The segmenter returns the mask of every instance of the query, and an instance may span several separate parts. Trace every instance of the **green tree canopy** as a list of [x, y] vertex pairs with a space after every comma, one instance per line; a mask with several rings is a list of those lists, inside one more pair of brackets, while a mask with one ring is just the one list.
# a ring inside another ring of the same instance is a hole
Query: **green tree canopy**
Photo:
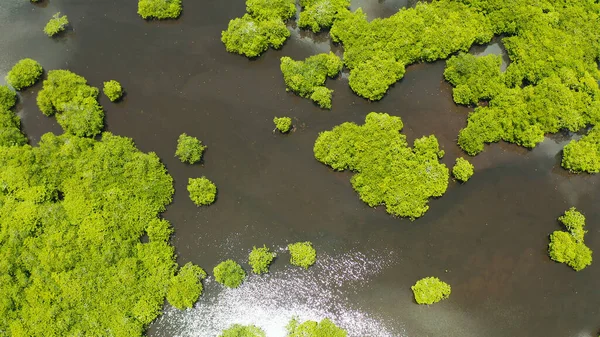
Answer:
[[176, 276], [173, 277], [170, 282], [167, 294], [167, 299], [171, 305], [179, 309], [191, 308], [202, 293], [203, 287], [201, 282], [207, 275], [205, 271], [199, 267], [189, 262], [182, 267], [181, 267]]
[[155, 18], [156, 19], [175, 19], [179, 17], [181, 13], [182, 9], [181, 0], [138, 0], [138, 13], [142, 18], [147, 19]]
[[60, 16], [61, 12], [57, 12], [53, 16], [45, 26], [43, 30], [46, 35], [52, 37], [65, 30], [69, 23], [68, 19], [66, 15]]
[[298, 21], [298, 26], [301, 28], [310, 28], [315, 33], [327, 28], [331, 27], [336, 16], [339, 12], [347, 9], [350, 5], [350, 0], [300, 0], [300, 4], [302, 8]]
[[433, 304], [438, 302], [444, 299], [448, 298], [451, 292], [451, 287], [446, 283], [435, 277], [426, 277], [416, 282], [411, 288], [414, 294], [416, 302], [419, 304]]
[[455, 178], [461, 182], [467, 182], [474, 173], [474, 166], [467, 160], [461, 157], [456, 159], [456, 162], [452, 170], [452, 173]]
[[304, 242], [298, 242], [288, 245], [288, 249], [290, 253], [290, 264], [301, 267], [307, 269], [311, 266], [316, 262], [316, 251], [313, 247], [311, 242], [308, 241]]
[[121, 98], [123, 93], [123, 90], [120, 83], [119, 82], [114, 80], [109, 80], [111, 81], [104, 82], [103, 93], [112, 101], [110, 102], [114, 102]]
[[356, 172], [351, 181], [353, 187], [365, 203], [372, 207], [385, 204], [387, 212], [394, 215], [414, 219], [423, 215], [429, 209], [428, 202], [429, 198], [442, 196], [447, 189], [449, 177], [448, 167], [438, 161], [443, 154], [434, 135], [415, 140], [413, 148], [409, 148], [405, 136], [400, 132], [404, 126], [400, 118], [383, 113], [372, 112], [366, 116], [365, 124], [361, 126], [351, 123], [344, 123], [320, 134], [314, 145], [314, 154], [316, 159], [338, 171], [349, 170]]
[[185, 163], [194, 164], [201, 161], [204, 150], [208, 147], [202, 144], [202, 142], [195, 137], [188, 136], [185, 132], [178, 137], [177, 148], [175, 154], [181, 161]]
[[566, 264], [571, 267], [576, 271], [579, 271], [590, 265], [592, 261], [592, 250], [585, 245], [584, 241], [584, 237], [587, 232], [584, 228], [585, 226], [585, 216], [572, 207], [563, 214], [558, 220], [567, 228], [568, 232], [560, 231], [555, 231], [550, 235], [549, 252], [550, 258], [555, 261]]
[[209, 205], [215, 202], [217, 191], [217, 186], [205, 177], [200, 178], [189, 178], [188, 183], [187, 190], [188, 190], [190, 199], [198, 206]]
[[218, 337], [266, 337], [265, 332], [261, 329], [253, 325], [245, 325], [235, 324], [230, 327], [222, 332]]
[[40, 78], [43, 72], [43, 68], [38, 62], [34, 60], [29, 58], [25, 58], [17, 62], [13, 67], [8, 73], [6, 77], [6, 82], [10, 85], [17, 90], [21, 90], [31, 86], [37, 82]]
[[261, 274], [269, 272], [269, 267], [272, 262], [277, 255], [264, 245], [263, 247], [254, 247], [250, 253], [248, 259], [248, 261], [252, 269], [255, 274]]
[[347, 333], [346, 330], [340, 328], [335, 325], [332, 321], [328, 319], [324, 319], [319, 322], [313, 321], [306, 321], [300, 324], [297, 319], [293, 318], [289, 323], [287, 327], [288, 332], [287, 337], [346, 337]]
[[214, 267], [213, 272], [216, 281], [221, 284], [227, 287], [232, 288], [236, 288], [240, 286], [246, 278], [246, 274], [242, 267], [237, 263], [230, 259], [228, 259], [220, 263]]

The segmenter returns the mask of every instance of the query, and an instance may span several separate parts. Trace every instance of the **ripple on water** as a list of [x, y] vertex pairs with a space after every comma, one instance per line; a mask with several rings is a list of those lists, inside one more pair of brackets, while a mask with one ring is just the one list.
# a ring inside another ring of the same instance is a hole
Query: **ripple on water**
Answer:
[[156, 323], [170, 336], [203, 337], [215, 337], [224, 329], [235, 323], [242, 324], [254, 324], [266, 331], [268, 337], [285, 337], [285, 326], [294, 315], [302, 321], [328, 318], [348, 331], [348, 337], [395, 337], [404, 336], [404, 332], [392, 331], [383, 323], [368, 313], [353, 308], [348, 299], [353, 291], [341, 288], [350, 285], [355, 290], [367, 284], [371, 278], [393, 263], [392, 255], [382, 256], [373, 252], [369, 255], [358, 252], [351, 252], [340, 255], [332, 256], [320, 254], [316, 264], [307, 271], [290, 266], [281, 271], [276, 271], [264, 276], [251, 275], [242, 286], [236, 289], [225, 289], [210, 277], [205, 283], [205, 292], [214, 296], [204, 295], [192, 309], [181, 311], [169, 307]]

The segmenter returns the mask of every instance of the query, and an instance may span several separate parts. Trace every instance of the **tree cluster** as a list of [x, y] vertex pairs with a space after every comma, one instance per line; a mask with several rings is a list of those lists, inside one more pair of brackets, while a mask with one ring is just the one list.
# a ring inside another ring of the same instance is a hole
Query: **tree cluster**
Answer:
[[317, 33], [324, 29], [330, 28], [332, 25], [336, 16], [340, 11], [347, 10], [350, 6], [350, 0], [300, 0], [300, 5], [302, 9], [299, 16], [298, 25], [301, 28], [310, 28], [315, 33]]
[[147, 19], [155, 18], [156, 19], [175, 19], [179, 17], [181, 13], [182, 9], [181, 0], [138, 0], [138, 13], [142, 18]]
[[572, 172], [579, 172], [596, 173], [600, 172], [600, 126], [595, 126], [583, 137], [579, 140], [572, 141], [564, 147], [562, 162], [562, 167]]
[[17, 62], [13, 67], [8, 73], [6, 77], [6, 82], [11, 86], [17, 90], [21, 90], [31, 86], [37, 82], [40, 78], [43, 72], [43, 68], [38, 62], [34, 60], [29, 58], [25, 58]]
[[413, 292], [415, 297], [415, 301], [419, 304], [427, 304], [427, 305], [436, 303], [444, 299], [448, 298], [451, 293], [451, 287], [446, 283], [435, 277], [426, 277], [416, 282], [411, 288]]
[[550, 241], [548, 249], [550, 258], [555, 261], [566, 264], [575, 270], [580, 271], [592, 263], [592, 250], [584, 244], [584, 237], [587, 232], [584, 228], [585, 226], [585, 216], [572, 207], [563, 214], [558, 220], [566, 227], [567, 231], [554, 231], [550, 236]]
[[16, 93], [9, 88], [5, 86], [0, 85], [0, 146], [15, 146], [27, 144], [27, 139], [21, 131], [21, 127], [20, 118], [11, 110], [16, 103], [17, 99]]
[[37, 100], [37, 104], [42, 113], [48, 116], [56, 115], [57, 122], [61, 125], [65, 132], [79, 136], [93, 137], [102, 131], [104, 124], [104, 112], [97, 100], [99, 92], [97, 88], [89, 86], [84, 78], [67, 70], [52, 70], [48, 72], [48, 77], [43, 83], [43, 89], [38, 93]]
[[350, 70], [350, 86], [355, 93], [370, 100], [378, 100], [382, 98], [389, 86], [401, 79], [406, 65], [421, 61], [433, 61], [446, 58], [457, 51], [467, 51], [473, 43], [484, 43], [490, 41], [493, 35], [492, 25], [487, 17], [480, 12], [459, 1], [442, 0], [429, 3], [418, 3], [415, 8], [405, 8], [388, 18], [377, 18], [368, 23], [366, 15], [361, 9], [351, 12], [347, 10], [339, 11], [330, 32], [333, 41], [342, 43], [344, 47], [344, 63]]
[[415, 139], [413, 149], [409, 147], [405, 136], [400, 132], [404, 126], [400, 118], [383, 113], [372, 112], [367, 115], [364, 125], [360, 126], [349, 122], [336, 126], [330, 131], [320, 133], [314, 145], [314, 154], [316, 159], [338, 171], [349, 170], [357, 172], [351, 179], [351, 184], [365, 203], [372, 207], [385, 204], [387, 212], [394, 215], [414, 219], [422, 216], [429, 209], [428, 202], [429, 198], [442, 196], [447, 189], [449, 177], [449, 169], [438, 160], [443, 157], [444, 152], [440, 150], [437, 140], [434, 135]]
[[324, 86], [326, 79], [335, 77], [341, 70], [343, 66], [342, 60], [332, 52], [310, 56], [303, 61], [296, 61], [286, 56], [282, 57], [280, 67], [288, 90], [290, 90], [303, 97], [309, 98], [323, 108], [331, 109], [331, 98], [333, 91]]
[[290, 264], [301, 267], [307, 269], [311, 266], [316, 262], [316, 251], [313, 247], [311, 242], [308, 241], [304, 242], [298, 242], [288, 245], [288, 249], [290, 253]]
[[[0, 146], [0, 283], [0, 331], [12, 336], [72, 336], [81, 335], [142, 336], [146, 326], [160, 314], [168, 291], [175, 306], [183, 307], [193, 303], [198, 294], [198, 269], [189, 265], [182, 268], [176, 277], [177, 265], [174, 259], [174, 248], [168, 243], [173, 227], [158, 216], [172, 200], [173, 182], [155, 153], [141, 153], [130, 139], [106, 133], [98, 140], [66, 134], [59, 136], [49, 133], [42, 136], [38, 146]], [[142, 243], [141, 236], [147, 236], [148, 240]]]
[[294, 317], [287, 326], [287, 337], [347, 337], [347, 331], [338, 327], [330, 320], [326, 318], [318, 322], [309, 320], [301, 323]]
[[247, 13], [240, 18], [233, 19], [229, 22], [227, 30], [223, 31], [221, 38], [228, 52], [236, 53], [250, 58], [257, 57], [270, 47], [277, 49], [281, 47], [290, 35], [290, 33], [285, 24], [285, 21], [293, 17], [296, 11], [294, 0], [246, 0]]

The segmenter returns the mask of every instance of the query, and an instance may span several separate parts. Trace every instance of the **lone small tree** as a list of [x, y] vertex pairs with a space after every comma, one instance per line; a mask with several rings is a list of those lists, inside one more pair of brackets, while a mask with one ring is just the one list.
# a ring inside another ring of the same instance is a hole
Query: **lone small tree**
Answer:
[[274, 259], [278, 255], [265, 246], [259, 248], [253, 247], [253, 248], [249, 255], [249, 264], [251, 265], [253, 272], [257, 274], [268, 273], [270, 265]]
[[289, 132], [292, 126], [292, 121], [290, 117], [274, 117], [273, 121], [275, 125], [275, 129], [280, 131], [281, 133], [285, 133]]
[[10, 85], [17, 90], [21, 90], [31, 86], [37, 82], [40, 78], [43, 72], [43, 68], [38, 62], [34, 60], [29, 58], [25, 58], [17, 62], [13, 67], [8, 73], [6, 77], [6, 82]]
[[467, 160], [461, 157], [456, 159], [456, 162], [452, 170], [452, 173], [455, 178], [461, 182], [467, 182], [474, 173], [474, 166]]
[[179, 136], [175, 156], [177, 156], [182, 162], [192, 164], [199, 162], [202, 158], [203, 153], [207, 146], [204, 146], [200, 140], [195, 137], [189, 136], [185, 133], [184, 133]]
[[291, 255], [290, 262], [293, 265], [302, 267], [306, 269], [313, 265], [316, 261], [316, 250], [312, 247], [312, 243], [308, 241], [304, 242], [299, 242], [287, 245]]
[[122, 87], [120, 83], [114, 80], [109, 80], [111, 81], [104, 82], [103, 93], [112, 101], [110, 102], [114, 102], [118, 100], [122, 97], [123, 92]]
[[435, 277], [426, 277], [416, 282], [411, 288], [414, 294], [416, 302], [419, 304], [433, 304], [438, 302], [444, 299], [448, 298], [451, 292], [451, 287], [446, 283], [442, 281]]
[[222, 262], [215, 266], [213, 270], [213, 274], [217, 282], [227, 287], [232, 288], [236, 288], [240, 286], [243, 282], [246, 277], [246, 273], [240, 265], [234, 261], [230, 259]]
[[210, 205], [215, 201], [216, 197], [217, 190], [216, 185], [206, 178], [204, 176], [200, 178], [189, 178], [188, 183], [187, 190], [188, 190], [190, 199], [198, 206]]
[[46, 25], [43, 30], [45, 34], [49, 36], [50, 37], [52, 37], [61, 32], [64, 31], [69, 23], [67, 16], [65, 15], [61, 17], [59, 12], [54, 14], [52, 18]]

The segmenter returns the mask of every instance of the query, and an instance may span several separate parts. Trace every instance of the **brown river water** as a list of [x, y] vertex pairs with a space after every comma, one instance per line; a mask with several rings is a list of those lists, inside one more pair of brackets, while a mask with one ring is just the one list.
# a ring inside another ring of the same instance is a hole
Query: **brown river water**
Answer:
[[[392, 87], [385, 99], [372, 104], [350, 92], [345, 74], [326, 84], [335, 91], [332, 111], [322, 110], [308, 100], [286, 92], [278, 61], [283, 55], [298, 59], [329, 50], [342, 54], [342, 48], [330, 44], [326, 33], [317, 35], [292, 28], [292, 37], [280, 51], [270, 50], [255, 61], [226, 52], [219, 37], [229, 20], [244, 14], [244, 1], [184, 0], [184, 15], [177, 21], [145, 21], [138, 17], [136, 0], [50, 0], [36, 6], [25, 0], [1, 0], [0, 4], [0, 79], [22, 57], [37, 59], [46, 69], [69, 69], [85, 77], [95, 87], [112, 78], [120, 81], [127, 93], [124, 101], [114, 105], [103, 95], [100, 100], [106, 111], [106, 130], [133, 139], [142, 151], [156, 151], [174, 178], [176, 193], [164, 216], [177, 230], [172, 240], [181, 264], [191, 261], [210, 271], [221, 260], [231, 258], [244, 263], [251, 246], [265, 244], [280, 252], [269, 276], [249, 278], [238, 290], [225, 290], [210, 278], [205, 283], [205, 292], [194, 309], [181, 312], [170, 308], [148, 328], [148, 336], [213, 336], [232, 323], [254, 323], [264, 328], [269, 337], [283, 337], [286, 322], [295, 314], [301, 319], [329, 318], [349, 330], [350, 337], [427, 336], [496, 337], [514, 336], [577, 337], [597, 336], [600, 328], [600, 266], [598, 262], [578, 273], [547, 258], [548, 233], [561, 228], [556, 219], [567, 207], [576, 206], [588, 217], [586, 242], [594, 251], [600, 251], [600, 176], [569, 174], [560, 167], [561, 149], [573, 135], [553, 135], [531, 152], [507, 143], [493, 144], [472, 160], [477, 172], [466, 185], [451, 182], [444, 197], [431, 201], [427, 215], [413, 222], [388, 216], [382, 208], [372, 209], [361, 202], [349, 183], [350, 174], [335, 172], [313, 159], [312, 148], [318, 133], [346, 121], [362, 123], [367, 113], [378, 110], [402, 117], [409, 142], [423, 135], [435, 134], [446, 153], [445, 164], [452, 165], [456, 157], [464, 155], [454, 142], [471, 109], [453, 104], [450, 85], [443, 80], [444, 61], [409, 66], [405, 78]], [[18, 111], [32, 145], [46, 132], [62, 132], [53, 119], [43, 116], [34, 103], [41, 83], [22, 93]], [[450, 299], [429, 307], [416, 305], [409, 286], [424, 276], [437, 276], [453, 286]], [[199, 138], [208, 146], [202, 165], [191, 166], [180, 163], [174, 156], [177, 136], [184, 132]], [[196, 208], [187, 196], [187, 179], [204, 175], [216, 183], [219, 190], [217, 203], [209, 207]], [[292, 268], [284, 249], [288, 242], [311, 240], [318, 251], [319, 263], [308, 271]], [[353, 3], [353, 8], [362, 7], [371, 18], [388, 16], [414, 1], [363, 0]], [[68, 15], [72, 29], [56, 39], [47, 38], [40, 29], [57, 10]], [[274, 116], [292, 116], [297, 130], [289, 135], [272, 134]], [[473, 47], [474, 54], [503, 52], [498, 39], [488, 47]]]

